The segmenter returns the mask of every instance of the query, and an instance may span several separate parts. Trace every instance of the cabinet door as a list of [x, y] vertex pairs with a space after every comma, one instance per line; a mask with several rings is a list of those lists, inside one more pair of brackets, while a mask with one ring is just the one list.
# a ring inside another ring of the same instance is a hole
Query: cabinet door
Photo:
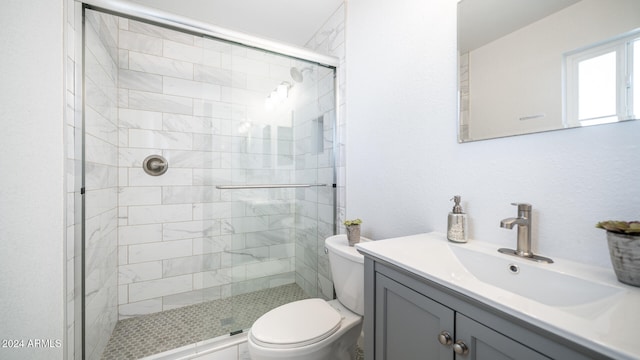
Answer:
[[442, 345], [438, 338], [440, 333], [444, 331], [449, 332], [453, 341], [454, 327], [454, 311], [422, 295], [403, 285], [376, 272], [375, 330], [375, 360], [410, 360], [415, 359], [452, 360], [454, 355], [450, 345]]
[[526, 346], [507, 337], [457, 312], [456, 317], [456, 333], [455, 342], [462, 341], [468, 349], [468, 353], [464, 354], [456, 354], [456, 360], [505, 360], [509, 359], [518, 360], [528, 360], [551, 359]]

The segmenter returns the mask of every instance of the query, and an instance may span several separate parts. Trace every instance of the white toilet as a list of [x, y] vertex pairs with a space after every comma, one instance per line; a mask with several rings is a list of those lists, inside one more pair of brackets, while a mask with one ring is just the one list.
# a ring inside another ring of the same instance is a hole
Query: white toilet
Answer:
[[297, 301], [283, 305], [268, 312], [255, 321], [248, 334], [248, 348], [252, 360], [289, 359], [320, 360], [350, 360], [355, 359], [356, 344], [360, 336], [364, 311], [364, 277], [363, 256], [357, 252], [356, 247], [349, 247], [346, 235], [339, 235], [326, 238], [325, 247], [328, 252], [331, 271], [338, 300], [327, 301], [320, 299], [309, 299]]

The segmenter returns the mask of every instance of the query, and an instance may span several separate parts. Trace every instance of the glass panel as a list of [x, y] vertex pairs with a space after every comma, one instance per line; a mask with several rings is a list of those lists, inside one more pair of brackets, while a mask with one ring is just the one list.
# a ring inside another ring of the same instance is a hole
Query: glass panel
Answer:
[[[226, 184], [241, 185], [284, 185], [279, 188], [222, 189], [220, 193], [221, 201], [228, 203], [232, 213], [222, 224], [222, 231], [231, 235], [230, 249], [223, 255], [223, 264], [230, 263], [233, 282], [231, 289], [234, 317], [228, 320], [230, 331], [246, 329], [260, 316], [270, 309], [302, 298], [323, 296], [318, 287], [319, 254], [323, 254], [323, 239], [333, 234], [333, 124], [335, 117], [333, 69], [327, 69], [314, 64], [234, 44], [228, 63], [234, 80], [227, 92], [232, 109], [231, 125], [230, 178]], [[290, 184], [311, 186], [305, 187], [286, 187]]]
[[609, 117], [616, 116], [616, 52], [612, 52], [592, 58], [580, 62], [578, 66], [578, 116], [580, 121], [605, 118]]
[[633, 114], [632, 118], [637, 118], [640, 113], [640, 40], [635, 40], [633, 43], [633, 55], [632, 72], [633, 76], [631, 82], [633, 98]]
[[[323, 243], [334, 231], [334, 171], [333, 138], [335, 122], [334, 69], [272, 53], [86, 9], [85, 58], [85, 173], [87, 193], [85, 197], [85, 338], [87, 359], [98, 359], [104, 353], [116, 359], [126, 355], [139, 358], [249, 328], [258, 317], [274, 307], [306, 297], [333, 298], [332, 283]], [[161, 156], [168, 162], [168, 170], [158, 177], [143, 170], [146, 157]], [[281, 188], [219, 189], [221, 185], [280, 184]], [[287, 187], [292, 183], [308, 187]]]
[[117, 245], [118, 225], [118, 151], [117, 105], [118, 53], [116, 45], [118, 37], [117, 16], [86, 10], [85, 18], [84, 87], [84, 185], [85, 190], [83, 222], [84, 306], [83, 312], [84, 324], [84, 351], [86, 359], [99, 359], [118, 320], [118, 249]]

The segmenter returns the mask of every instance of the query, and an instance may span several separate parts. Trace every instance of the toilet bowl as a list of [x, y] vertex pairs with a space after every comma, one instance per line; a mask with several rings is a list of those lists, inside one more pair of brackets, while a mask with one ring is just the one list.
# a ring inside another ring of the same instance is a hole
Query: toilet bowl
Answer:
[[353, 247], [349, 247], [345, 234], [326, 238], [325, 243], [337, 296], [337, 299], [328, 301], [316, 298], [297, 301], [283, 305], [268, 312], [255, 321], [248, 334], [248, 348], [252, 360], [291, 359], [318, 360], [350, 360], [355, 359], [356, 346], [362, 329], [362, 316], [364, 312], [364, 279], [363, 256]]

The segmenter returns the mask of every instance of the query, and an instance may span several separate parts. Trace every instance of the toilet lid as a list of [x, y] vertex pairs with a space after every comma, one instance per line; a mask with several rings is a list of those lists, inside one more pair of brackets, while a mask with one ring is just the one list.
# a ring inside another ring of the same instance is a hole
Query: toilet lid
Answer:
[[252, 326], [250, 332], [253, 341], [261, 346], [286, 348], [303, 346], [318, 342], [328, 337], [339, 329], [341, 321], [341, 315], [323, 299], [307, 299], [286, 304], [272, 310], [260, 317]]

